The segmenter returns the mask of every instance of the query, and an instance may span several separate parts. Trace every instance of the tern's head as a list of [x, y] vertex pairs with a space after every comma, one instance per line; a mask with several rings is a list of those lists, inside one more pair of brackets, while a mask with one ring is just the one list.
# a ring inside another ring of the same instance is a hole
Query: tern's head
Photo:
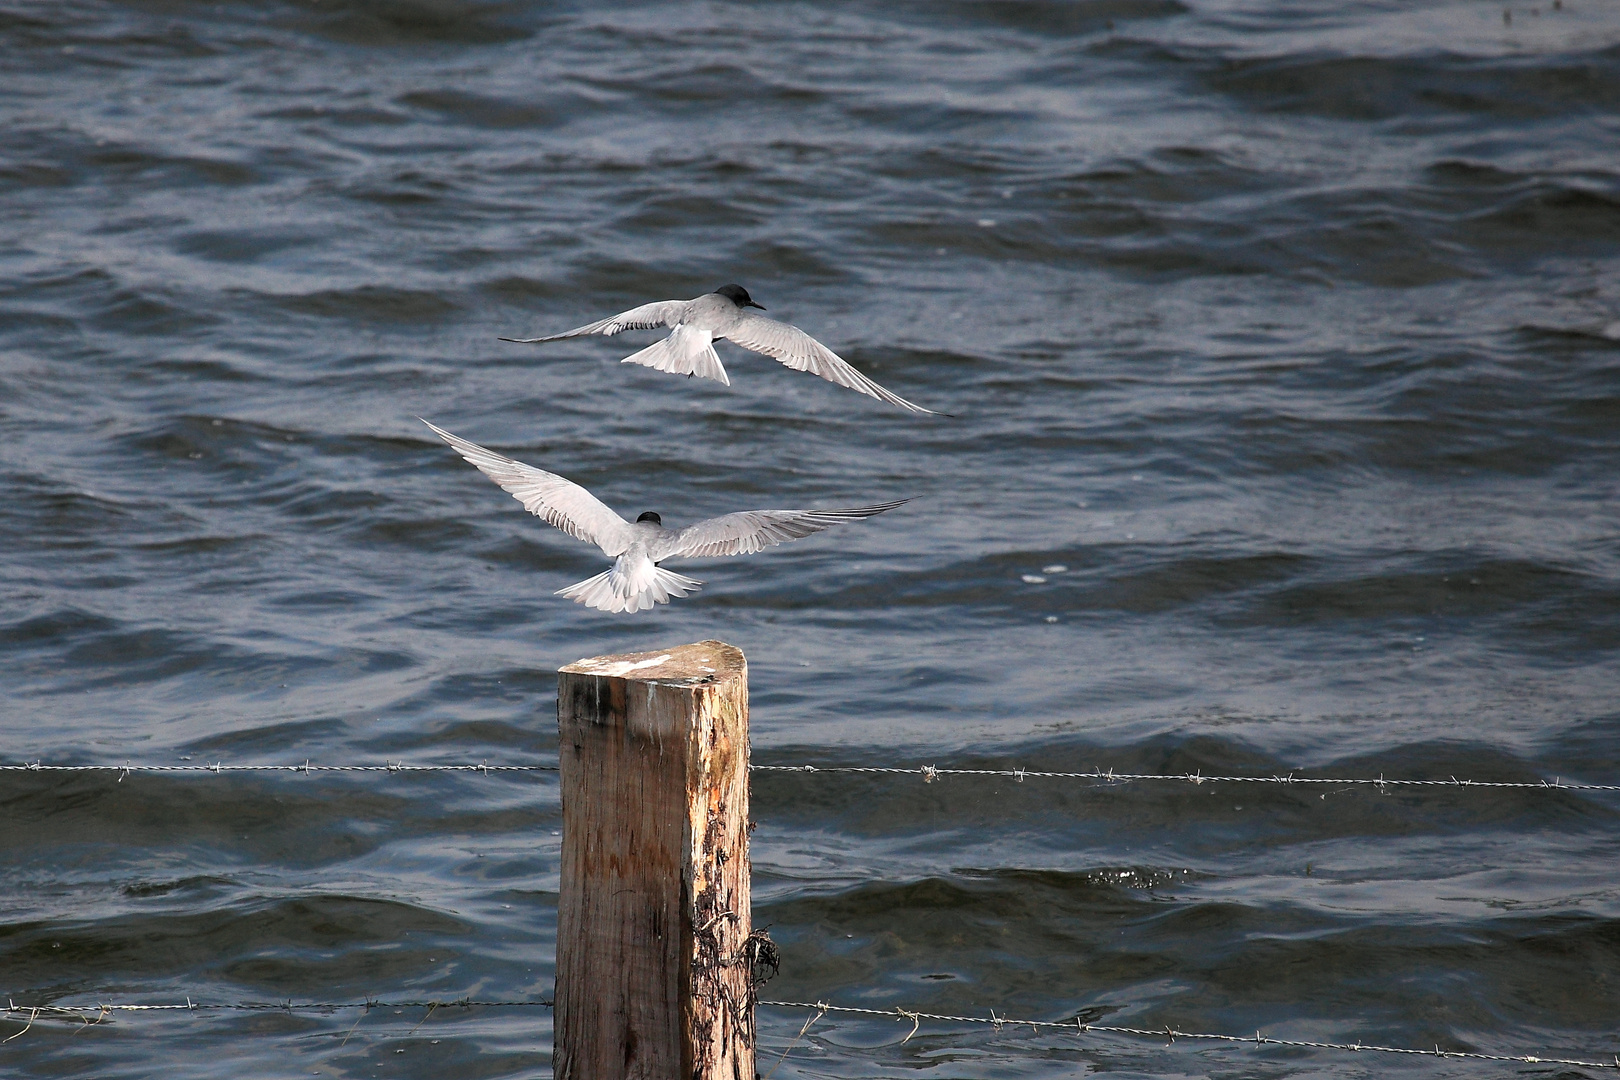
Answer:
[[751, 307], [766, 310], [763, 305], [755, 303], [744, 288], [736, 284], [727, 284], [716, 289], [715, 293], [731, 300], [740, 308]]
[[641, 514], [637, 519], [637, 523], [646, 522], [650, 522], [661, 527], [661, 518], [659, 514], [655, 512], [648, 511]]

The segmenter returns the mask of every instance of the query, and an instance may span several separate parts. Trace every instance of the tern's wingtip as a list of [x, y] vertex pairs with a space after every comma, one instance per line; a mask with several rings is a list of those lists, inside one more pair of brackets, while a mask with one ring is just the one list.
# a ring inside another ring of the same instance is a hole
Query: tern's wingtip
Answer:
[[416, 418], [426, 425], [442, 440], [454, 446], [459, 439], [458, 437], [422, 417], [418, 416]]
[[955, 415], [927, 408], [903, 398], [896, 396], [890, 399], [885, 399], [876, 394], [872, 394], [873, 397], [878, 397], [882, 400], [890, 400], [904, 409], [915, 414], [944, 417], [954, 419], [959, 418]]

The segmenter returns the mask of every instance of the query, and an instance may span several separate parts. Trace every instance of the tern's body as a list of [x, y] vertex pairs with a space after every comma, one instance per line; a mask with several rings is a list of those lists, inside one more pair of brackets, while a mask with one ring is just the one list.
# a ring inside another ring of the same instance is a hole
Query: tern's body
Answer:
[[840, 385], [915, 412], [933, 413], [890, 392], [866, 377], [828, 348], [795, 326], [752, 313], [751, 308], [762, 310], [741, 286], [731, 284], [693, 299], [654, 302], [563, 333], [530, 339], [502, 339], [522, 343], [540, 343], [590, 335], [612, 336], [626, 330], [669, 327], [673, 332], [666, 338], [622, 360], [672, 373], [715, 379], [729, 386], [729, 379], [712, 342], [726, 339], [744, 348], [772, 357], [794, 370], [807, 371]]
[[616, 561], [610, 569], [557, 593], [593, 608], [611, 612], [644, 610], [699, 589], [702, 583], [665, 569], [657, 564], [671, 557], [697, 558], [748, 554], [846, 522], [869, 517], [901, 505], [905, 500], [863, 507], [821, 510], [751, 510], [704, 520], [680, 530], [665, 529], [658, 513], [646, 512], [634, 523], [628, 522], [580, 486], [564, 478], [500, 455], [424, 421], [432, 430], [533, 513], [572, 536], [594, 544]]

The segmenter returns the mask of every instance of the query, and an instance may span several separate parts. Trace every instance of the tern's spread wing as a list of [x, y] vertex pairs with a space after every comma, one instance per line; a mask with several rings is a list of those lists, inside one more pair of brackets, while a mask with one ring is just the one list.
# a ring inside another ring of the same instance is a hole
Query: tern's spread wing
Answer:
[[562, 477], [510, 459], [446, 431], [424, 420], [427, 425], [467, 460], [520, 501], [527, 510], [573, 537], [598, 545], [607, 556], [618, 556], [630, 546], [633, 538], [633, 527], [582, 487]]
[[628, 329], [652, 329], [665, 326], [674, 327], [685, 313], [689, 301], [671, 300], [650, 303], [563, 333], [528, 339], [499, 339], [519, 343], [540, 343], [595, 334], [611, 336]]
[[810, 372], [831, 382], [915, 412], [934, 414], [933, 411], [914, 404], [885, 389], [859, 372], [835, 353], [795, 326], [746, 312], [725, 336], [735, 344], [777, 359], [786, 366], [795, 370]]
[[873, 516], [902, 505], [909, 500], [897, 500], [865, 507], [821, 510], [759, 510], [729, 514], [699, 522], [680, 531], [671, 544], [668, 553], [659, 557], [711, 557], [749, 554], [844, 523]]

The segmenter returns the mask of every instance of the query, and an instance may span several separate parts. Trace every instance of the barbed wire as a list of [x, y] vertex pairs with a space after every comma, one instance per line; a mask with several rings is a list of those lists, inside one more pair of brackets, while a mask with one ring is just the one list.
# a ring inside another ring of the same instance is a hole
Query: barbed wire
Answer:
[[1010, 777], [1019, 782], [1029, 779], [1079, 779], [1109, 783], [1122, 783], [1142, 781], [1204, 783], [1254, 783], [1284, 785], [1362, 785], [1380, 788], [1401, 787], [1433, 788], [1539, 789], [1575, 791], [1620, 791], [1620, 784], [1565, 783], [1560, 776], [1551, 781], [1477, 781], [1452, 777], [1437, 780], [1339, 777], [1300, 777], [1293, 773], [1265, 775], [1203, 775], [1201, 770], [1189, 773], [1127, 773], [1098, 767], [1089, 772], [1077, 771], [1064, 772], [1023, 769], [977, 769], [941, 768], [930, 765], [906, 767], [787, 765], [750, 765], [751, 771], [816, 774], [829, 773], [919, 776], [927, 784], [949, 776]]
[[[1620, 784], [1566, 782], [1560, 777], [1530, 781], [1486, 781], [1449, 777], [1445, 779], [1411, 779], [1379, 777], [1313, 777], [1294, 774], [1247, 775], [1203, 774], [1200, 770], [1184, 773], [1131, 773], [1097, 767], [1090, 771], [1052, 771], [1025, 769], [974, 769], [931, 766], [839, 766], [750, 764], [750, 772], [814, 775], [848, 774], [918, 776], [927, 784], [949, 777], [984, 777], [1009, 778], [1021, 783], [1029, 779], [1073, 779], [1105, 784], [1144, 782], [1272, 784], [1282, 786], [1298, 785], [1363, 786], [1385, 790], [1393, 788], [1459, 788], [1620, 792]], [[135, 773], [229, 774], [234, 773], [422, 773], [558, 773], [556, 765], [467, 763], [453, 764], [408, 764], [403, 761], [356, 765], [319, 765], [307, 760], [301, 764], [236, 764], [214, 763], [179, 765], [124, 764], [61, 765], [36, 762], [0, 764], [0, 772], [67, 773], [117, 773], [120, 781]]]
[[269, 1012], [332, 1011], [352, 1009], [417, 1008], [485, 1007], [490, 1008], [552, 1008], [554, 1003], [544, 1000], [477, 1000], [469, 997], [412, 1001], [388, 1001], [370, 998], [355, 1002], [298, 1002], [294, 1001], [215, 1003], [193, 1001], [188, 997], [184, 1003], [96, 1003], [92, 1005], [19, 1005], [9, 1000], [4, 1012], [7, 1016], [28, 1015], [57, 1018], [65, 1017], [80, 1018], [90, 1014], [110, 1014], [116, 1012], [210, 1012], [233, 1011]]
[[993, 1009], [989, 1017], [936, 1014], [899, 1008], [877, 1009], [834, 1005], [824, 1002], [786, 1002], [761, 1000], [757, 1004], [776, 1008], [812, 1011], [811, 1020], [800, 1034], [809, 1030], [810, 1024], [827, 1013], [838, 1013], [888, 1017], [912, 1022], [912, 1030], [900, 1042], [906, 1042], [917, 1033], [922, 1020], [991, 1026], [998, 1032], [1005, 1027], [1028, 1027], [1037, 1032], [1046, 1029], [1080, 1035], [1100, 1033], [1146, 1038], [1180, 1039], [1358, 1052], [1368, 1052], [1474, 1060], [1529, 1063], [1550, 1063], [1589, 1068], [1620, 1070], [1620, 1054], [1611, 1063], [1537, 1055], [1504, 1055], [1467, 1051], [1427, 1050], [1359, 1043], [1355, 1044], [1265, 1037], [1258, 1030], [1252, 1037], [1181, 1031], [1174, 1028], [1150, 1029], [1111, 1025], [1090, 1024], [1079, 1018], [1061, 1021], [1037, 1021], [997, 1016]]
[[432, 773], [461, 772], [491, 774], [496, 773], [559, 772], [559, 766], [527, 764], [520, 765], [462, 764], [408, 764], [403, 761], [366, 765], [316, 765], [307, 760], [302, 764], [225, 764], [221, 762], [196, 765], [151, 765], [126, 763], [122, 765], [50, 765], [39, 762], [16, 764], [0, 764], [0, 772], [10, 771], [71, 773], [76, 772], [117, 772], [120, 780], [137, 772], [168, 773], [207, 773], [216, 774], [262, 772], [311, 773]]
[[263, 1012], [334, 1011], [350, 1009], [366, 1010], [344, 1038], [345, 1046], [365, 1016], [373, 1009], [408, 1009], [425, 1008], [427, 1012], [411, 1031], [411, 1035], [430, 1019], [439, 1008], [458, 1007], [465, 1009], [476, 1007], [508, 1008], [513, 1007], [554, 1007], [550, 1001], [485, 1001], [468, 998], [445, 1000], [389, 1002], [369, 998], [362, 1002], [317, 1002], [295, 1003], [289, 999], [281, 1002], [195, 1003], [188, 997], [184, 1004], [149, 1004], [97, 1003], [94, 1008], [55, 1005], [19, 1006], [9, 999], [3, 1018], [25, 1024], [20, 1030], [0, 1040], [0, 1044], [9, 1043], [30, 1031], [38, 1020], [76, 1020], [85, 1026], [99, 1025], [115, 1012], [215, 1012], [232, 1011]]
[[[1486, 1061], [1557, 1064], [1587, 1068], [1620, 1070], [1620, 1054], [1606, 1062], [1542, 1055], [1512, 1055], [1439, 1049], [1438, 1044], [1431, 1050], [1363, 1043], [1347, 1043], [1266, 1037], [1259, 1030], [1252, 1036], [1182, 1031], [1171, 1026], [1155, 1029], [1088, 1023], [1079, 1017], [1061, 1021], [1042, 1021], [999, 1016], [991, 1009], [989, 1017], [931, 1013], [899, 1007], [883, 1009], [833, 1005], [829, 1003], [761, 1000], [759, 1006], [790, 1010], [807, 1010], [813, 1013], [800, 1035], [827, 1013], [887, 1017], [913, 1023], [902, 1044], [917, 1034], [922, 1021], [991, 1026], [995, 1030], [1029, 1027], [1034, 1033], [1043, 1030], [1080, 1035], [1107, 1034], [1174, 1041], [1178, 1039], [1354, 1052], [1367, 1052]], [[96, 1003], [92, 1005], [19, 1005], [9, 999], [4, 1011], [5, 1019], [26, 1024], [4, 1042], [24, 1034], [36, 1020], [75, 1020], [87, 1025], [99, 1024], [114, 1013], [327, 1012], [355, 1009], [428, 1009], [423, 1022], [441, 1008], [553, 1008], [553, 1002], [542, 1000], [476, 1000], [471, 998], [393, 1001], [369, 998], [351, 1002], [258, 1002], [210, 1003], [188, 999], [184, 1003]]]
[[[412, 1030], [412, 1034], [442, 1008], [528, 1008], [532, 1007], [553, 1008], [553, 1003], [545, 1000], [525, 1001], [488, 1001], [465, 998], [445, 1000], [391, 1002], [368, 998], [360, 1002], [294, 1002], [290, 999], [278, 1002], [207, 1003], [193, 1001], [188, 997], [185, 1003], [134, 1004], [97, 1002], [93, 1007], [56, 1005], [20, 1006], [9, 999], [3, 1018], [24, 1025], [21, 1029], [0, 1040], [0, 1044], [9, 1043], [30, 1031], [38, 1020], [55, 1021], [75, 1020], [86, 1026], [99, 1025], [116, 1012], [148, 1013], [249, 1012], [283, 1012], [288, 1013], [314, 1011], [329, 1013], [341, 1010], [364, 1009], [361, 1019], [373, 1009], [427, 1009], [426, 1013]], [[361, 1022], [358, 1018], [344, 1040], [345, 1045]]]

